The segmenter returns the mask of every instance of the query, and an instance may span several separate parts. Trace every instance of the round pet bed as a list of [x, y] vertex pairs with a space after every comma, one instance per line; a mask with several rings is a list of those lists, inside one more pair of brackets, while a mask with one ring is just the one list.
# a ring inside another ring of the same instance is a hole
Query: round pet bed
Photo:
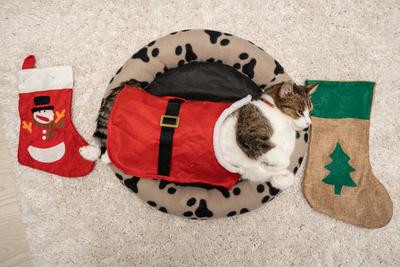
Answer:
[[[112, 79], [106, 91], [106, 95], [122, 83], [132, 80], [140, 83], [142, 88], [154, 95], [163, 96], [175, 96], [193, 100], [203, 100], [219, 102], [234, 102], [250, 94], [256, 97], [261, 94], [263, 89], [277, 83], [291, 80], [280, 64], [264, 51], [251, 42], [229, 34], [210, 30], [184, 30], [179, 32], [175, 32], [149, 43], [137, 52], [120, 68]], [[270, 182], [262, 183], [252, 182], [244, 180], [239, 182], [230, 190], [222, 187], [200, 184], [176, 184], [162, 180], [142, 179], [128, 175], [111, 165], [114, 172], [118, 179], [147, 204], [163, 212], [193, 219], [206, 219], [237, 215], [251, 211], [272, 200], [281, 191], [271, 186]], [[296, 173], [302, 163], [308, 143], [308, 129], [296, 134], [296, 146], [291, 158], [290, 170]]]

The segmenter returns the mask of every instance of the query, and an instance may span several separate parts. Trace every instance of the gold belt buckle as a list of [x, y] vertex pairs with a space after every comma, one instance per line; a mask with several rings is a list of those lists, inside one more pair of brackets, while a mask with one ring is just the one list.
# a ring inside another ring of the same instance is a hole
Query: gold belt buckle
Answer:
[[[179, 125], [179, 117], [177, 116], [166, 115], [162, 115], [160, 121], [160, 126], [164, 127], [173, 128], [177, 128]], [[164, 119], [173, 119], [175, 120], [174, 123], [169, 123], [164, 121]]]

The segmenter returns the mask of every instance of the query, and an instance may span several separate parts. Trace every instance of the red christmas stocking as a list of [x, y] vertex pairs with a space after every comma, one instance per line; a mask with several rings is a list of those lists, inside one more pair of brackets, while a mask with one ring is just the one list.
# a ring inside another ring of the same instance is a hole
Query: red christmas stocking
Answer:
[[68, 66], [52, 67], [40, 69], [35, 69], [35, 56], [28, 56], [25, 60], [21, 71], [18, 72], [19, 106], [19, 112], [21, 121], [20, 130], [18, 154], [18, 159], [19, 163], [26, 166], [62, 176], [69, 177], [77, 177], [87, 175], [93, 168], [94, 163], [86, 160], [82, 158], [79, 152], [80, 147], [88, 145], [86, 141], [79, 135], [74, 126], [71, 119], [71, 109], [73, 78], [72, 68]]

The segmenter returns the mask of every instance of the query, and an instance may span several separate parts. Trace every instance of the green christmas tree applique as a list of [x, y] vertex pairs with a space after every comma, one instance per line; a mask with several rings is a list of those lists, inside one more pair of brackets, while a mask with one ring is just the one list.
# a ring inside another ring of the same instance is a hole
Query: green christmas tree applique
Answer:
[[332, 162], [325, 166], [326, 169], [330, 171], [329, 175], [325, 177], [322, 181], [327, 184], [334, 185], [334, 191], [336, 195], [340, 195], [342, 190], [342, 186], [353, 187], [357, 186], [349, 174], [355, 170], [348, 162], [350, 158], [343, 150], [339, 143], [337, 143], [335, 149], [330, 155]]

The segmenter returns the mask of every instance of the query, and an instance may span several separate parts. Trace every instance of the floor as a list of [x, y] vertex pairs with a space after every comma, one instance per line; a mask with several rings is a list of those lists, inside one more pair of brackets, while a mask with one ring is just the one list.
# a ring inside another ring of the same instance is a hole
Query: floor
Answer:
[[[400, 104], [400, 27], [400, 2], [396, 0], [332, 1], [289, 1], [189, 0], [164, 2], [152, 0], [125, 1], [92, 0], [78, 1], [45, 1], [1, 0], [0, 11], [0, 74], [0, 106], [2, 119], [0, 165], [1, 173], [0, 212], [0, 266], [28, 265], [39, 266], [243, 266], [400, 266], [400, 176], [400, 136]], [[373, 230], [363, 229], [334, 220], [311, 209], [301, 194], [300, 180], [271, 203], [257, 210], [238, 217], [211, 221], [190, 221], [158, 212], [144, 204], [118, 182], [107, 167], [99, 162], [91, 174], [85, 178], [67, 179], [21, 166], [16, 161], [19, 128], [16, 74], [25, 55], [33, 53], [38, 57], [38, 67], [73, 65], [75, 84], [72, 106], [75, 126], [84, 138], [89, 141], [95, 125], [96, 113], [108, 81], [129, 56], [150, 41], [171, 32], [190, 28], [209, 28], [232, 33], [254, 42], [278, 59], [295, 81], [301, 83], [306, 79], [357, 80], [369, 80], [378, 82], [372, 112], [369, 145], [373, 170], [390, 193], [395, 208], [392, 220], [385, 228]]]
[[[17, 197], [14, 183], [15, 179], [10, 164], [10, 158], [7, 149], [6, 142], [4, 136], [3, 129], [0, 129], [0, 211], [1, 209], [0, 218], [0, 266], [31, 266], [26, 238], [25, 230], [21, 220], [21, 216], [19, 208], [19, 203]], [[3, 119], [0, 115], [0, 124], [3, 125]]]

